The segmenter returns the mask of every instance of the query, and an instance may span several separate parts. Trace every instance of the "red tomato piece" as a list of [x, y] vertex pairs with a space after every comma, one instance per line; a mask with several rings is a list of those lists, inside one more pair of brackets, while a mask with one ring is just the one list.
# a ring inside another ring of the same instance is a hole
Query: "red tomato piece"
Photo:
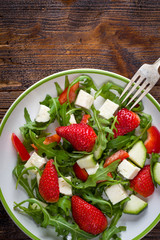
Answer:
[[104, 167], [104, 168], [111, 164], [113, 162], [119, 159], [122, 161], [124, 159], [128, 158], [129, 156], [129, 155], [126, 151], [122, 150], [121, 150], [117, 151], [117, 152], [113, 154], [105, 160]]
[[85, 114], [85, 116], [84, 114], [80, 123], [87, 124], [88, 122], [88, 120], [91, 116], [89, 114]]
[[[75, 100], [76, 96], [76, 91], [79, 87], [79, 82], [75, 83], [70, 89], [69, 94], [69, 102], [71, 103]], [[60, 94], [59, 99], [59, 101], [61, 105], [65, 103], [67, 100], [67, 95], [68, 87]]]
[[22, 161], [27, 161], [30, 157], [30, 155], [25, 147], [19, 138], [13, 133], [12, 132], [11, 140], [12, 138], [12, 142], [16, 150], [19, 154]]
[[46, 138], [43, 143], [46, 145], [50, 144], [51, 143], [55, 142], [59, 143], [61, 139], [61, 138], [58, 134], [54, 134], [54, 135], [46, 137]]
[[147, 139], [144, 144], [145, 144], [146, 150], [147, 148], [147, 153], [159, 153], [160, 151], [160, 133], [156, 127], [155, 126], [151, 126], [147, 131], [148, 135]]

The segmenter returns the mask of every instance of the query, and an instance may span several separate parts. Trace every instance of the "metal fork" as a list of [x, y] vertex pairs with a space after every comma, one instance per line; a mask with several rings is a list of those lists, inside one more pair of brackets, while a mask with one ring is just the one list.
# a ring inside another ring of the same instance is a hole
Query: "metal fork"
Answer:
[[[126, 91], [130, 89], [130, 90], [123, 100], [122, 103], [127, 99], [128, 99], [131, 94], [135, 91], [134, 95], [132, 97], [129, 101], [126, 106], [127, 106], [132, 103], [135, 98], [138, 97], [138, 98], [133, 104], [130, 108], [130, 110], [137, 104], [138, 104], [141, 99], [149, 92], [160, 79], [160, 57], [157, 61], [150, 65], [151, 64], [146, 64], [142, 65], [132, 78], [125, 88], [120, 96], [120, 100], [122, 97], [126, 92]], [[139, 88], [138, 89], [138, 90], [135, 89]]]

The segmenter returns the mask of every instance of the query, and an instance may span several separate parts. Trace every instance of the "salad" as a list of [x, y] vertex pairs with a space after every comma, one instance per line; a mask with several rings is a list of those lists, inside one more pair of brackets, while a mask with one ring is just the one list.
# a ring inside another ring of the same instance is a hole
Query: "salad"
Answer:
[[[119, 100], [119, 96], [122, 92], [123, 88], [109, 81], [104, 84], [98, 89], [90, 76], [82, 75], [70, 82], [67, 75], [65, 79], [64, 90], [56, 81], [55, 85], [57, 92], [57, 96], [46, 95], [45, 99], [39, 104], [39, 111], [34, 120], [31, 120], [28, 110], [24, 108], [24, 116], [26, 123], [20, 127], [21, 136], [24, 138], [22, 142], [19, 137], [12, 133], [12, 141], [17, 153], [17, 163], [13, 171], [16, 181], [16, 187], [21, 184], [29, 198], [19, 203], [15, 203], [14, 209], [33, 218], [38, 225], [45, 228], [49, 225], [54, 227], [55, 231], [60, 238], [78, 240], [93, 239], [96, 237], [101, 240], [114, 239], [120, 239], [121, 232], [127, 230], [125, 226], [119, 226], [117, 223], [123, 214], [139, 214], [146, 209], [149, 203], [147, 198], [154, 193], [154, 189], [160, 184], [160, 164], [159, 160], [160, 144], [160, 133], [156, 126], [152, 126], [152, 116], [143, 112], [143, 103], [141, 102], [134, 107], [131, 112], [126, 106], [127, 100], [123, 103]], [[53, 129], [51, 127], [53, 123], [57, 123], [57, 128]]]

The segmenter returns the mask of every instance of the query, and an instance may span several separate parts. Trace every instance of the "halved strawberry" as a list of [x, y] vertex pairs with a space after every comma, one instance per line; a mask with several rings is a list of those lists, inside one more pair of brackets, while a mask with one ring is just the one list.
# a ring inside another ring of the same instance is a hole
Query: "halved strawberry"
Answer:
[[55, 166], [53, 165], [53, 161], [51, 158], [47, 163], [40, 179], [39, 184], [39, 192], [40, 194], [46, 202], [48, 202], [53, 203], [58, 201], [59, 199], [59, 190], [58, 175]]
[[73, 166], [73, 169], [77, 178], [83, 181], [86, 181], [87, 180], [89, 175], [88, 174], [86, 170], [79, 167], [79, 166], [76, 162]]
[[[69, 102], [71, 103], [75, 100], [76, 96], [76, 91], [79, 87], [79, 82], [75, 83], [70, 89], [69, 94]], [[65, 103], [67, 100], [67, 95], [68, 87], [60, 94], [59, 99], [59, 101], [61, 105]]]
[[154, 186], [151, 175], [150, 166], [151, 165], [146, 165], [145, 167], [141, 169], [134, 179], [130, 180], [130, 187], [135, 191], [141, 195], [145, 197], [151, 196], [154, 191]]
[[81, 151], [91, 152], [94, 146], [97, 136], [92, 127], [86, 124], [72, 124], [68, 126], [63, 126], [56, 128], [56, 131], [58, 135], [64, 138], [70, 142], [76, 150]]
[[87, 202], [78, 196], [74, 195], [71, 200], [72, 208], [72, 215], [75, 221], [82, 230], [89, 233], [96, 235], [102, 232], [106, 229], [107, 225], [108, 224], [107, 219], [105, 216], [99, 209], [92, 205]]
[[55, 142], [59, 143], [61, 139], [61, 138], [58, 134], [54, 134], [54, 135], [46, 137], [46, 138], [43, 143], [46, 145], [50, 144], [51, 143]]
[[119, 159], [122, 161], [123, 160], [129, 157], [129, 155], [126, 151], [122, 150], [121, 150], [117, 151], [117, 152], [113, 154], [105, 160], [104, 167], [104, 168], [111, 164], [113, 162]]
[[117, 136], [124, 135], [132, 131], [139, 126], [140, 122], [140, 120], [139, 116], [135, 113], [125, 108], [124, 108], [120, 110], [119, 110], [117, 114], [116, 114], [118, 122], [118, 123], [115, 124], [115, 128], [116, 126], [117, 130], [118, 131], [114, 130], [114, 137], [116, 138]]
[[155, 126], [151, 126], [147, 131], [148, 135], [147, 139], [144, 144], [145, 144], [146, 150], [147, 148], [147, 153], [159, 153], [160, 151], [160, 133], [156, 127]]

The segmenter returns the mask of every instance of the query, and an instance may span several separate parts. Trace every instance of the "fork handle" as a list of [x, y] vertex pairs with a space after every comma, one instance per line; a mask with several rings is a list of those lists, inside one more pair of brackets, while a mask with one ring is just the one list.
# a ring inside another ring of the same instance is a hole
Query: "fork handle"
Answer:
[[154, 66], [157, 70], [160, 66], [160, 57], [158, 60], [153, 63]]

